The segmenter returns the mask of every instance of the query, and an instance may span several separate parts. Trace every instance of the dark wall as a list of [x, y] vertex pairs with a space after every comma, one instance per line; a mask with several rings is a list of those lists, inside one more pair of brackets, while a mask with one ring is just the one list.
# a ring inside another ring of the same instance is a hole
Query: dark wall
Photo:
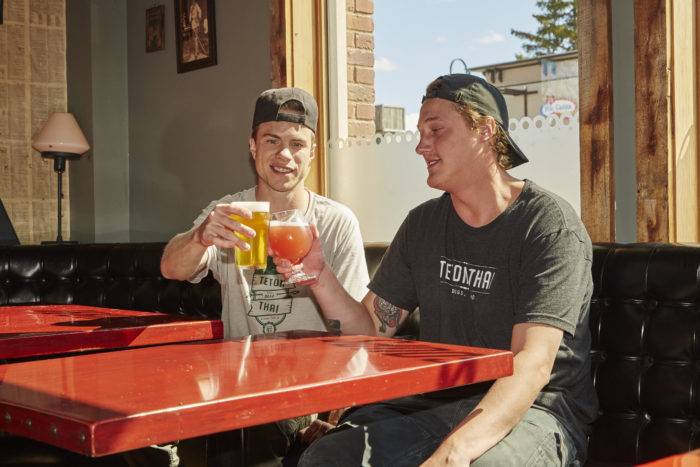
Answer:
[[[109, 49], [121, 41], [119, 37], [109, 40], [94, 30], [96, 25], [103, 31], [109, 28], [94, 16], [96, 9], [117, 11], [121, 0], [70, 0], [93, 14], [88, 28], [68, 18], [69, 49], [72, 36], [84, 38], [90, 27], [89, 39], [100, 43], [91, 47], [90, 54], [82, 53], [69, 64], [69, 108], [86, 115], [90, 122], [80, 123], [96, 134], [94, 126], [106, 125], [93, 152], [93, 165], [82, 168], [89, 174], [71, 174], [71, 195], [93, 191], [92, 206], [77, 207], [81, 217], [72, 215], [72, 223], [93, 225], [95, 239], [107, 238], [118, 241], [148, 241], [167, 240], [175, 233], [189, 229], [192, 221], [211, 200], [250, 186], [254, 183], [247, 146], [254, 101], [258, 93], [270, 86], [269, 30], [270, 14], [268, 1], [220, 0], [216, 1], [217, 65], [179, 74], [176, 65], [174, 2], [165, 0], [165, 51], [145, 53], [145, 11], [154, 5], [152, 1], [131, 0], [124, 6], [127, 57], [124, 71], [126, 95], [123, 102], [115, 102], [116, 112], [108, 100], [120, 96], [121, 89], [118, 83], [122, 70], [105, 75], [105, 61], [114, 56]], [[106, 152], [111, 145], [119, 147], [128, 139], [128, 151], [114, 164], [100, 166], [97, 161], [101, 154], [112, 159]], [[80, 75], [79, 92], [97, 94], [102, 98], [77, 98], [75, 85], [71, 88], [70, 78], [72, 74]], [[106, 123], [115, 118], [118, 126], [121, 117], [120, 104], [126, 109], [127, 131], [121, 132]], [[129, 232], [109, 236], [108, 229], [128, 218]], [[125, 189], [128, 207], [126, 217], [121, 206], [124, 199]], [[82, 241], [89, 241], [89, 228], [80, 228], [86, 232]], [[110, 199], [114, 201], [114, 208], [106, 209]]]

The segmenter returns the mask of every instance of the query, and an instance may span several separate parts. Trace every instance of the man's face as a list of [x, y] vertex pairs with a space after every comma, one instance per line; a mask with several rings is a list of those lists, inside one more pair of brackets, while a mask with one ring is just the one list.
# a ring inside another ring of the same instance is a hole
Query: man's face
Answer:
[[264, 122], [258, 126], [255, 137], [249, 140], [250, 150], [254, 159], [259, 184], [265, 184], [274, 191], [283, 192], [288, 192], [302, 184], [309, 172], [311, 163], [315, 155], [314, 134], [310, 129], [303, 125], [295, 123], [278, 121], [274, 122]]
[[452, 192], [469, 184], [482, 181], [488, 175], [485, 171], [489, 164], [493, 162], [493, 157], [487, 157], [484, 136], [476, 130], [471, 128], [452, 102], [444, 99], [432, 98], [424, 102], [420, 111], [418, 126], [421, 138], [416, 148], [416, 152], [424, 158], [427, 165], [428, 175], [427, 183], [431, 187], [445, 191]]

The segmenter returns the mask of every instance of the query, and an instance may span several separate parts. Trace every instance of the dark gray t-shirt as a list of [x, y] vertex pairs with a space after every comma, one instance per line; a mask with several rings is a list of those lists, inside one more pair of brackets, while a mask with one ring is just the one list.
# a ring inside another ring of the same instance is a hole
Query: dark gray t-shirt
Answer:
[[537, 397], [535, 404], [553, 413], [571, 432], [584, 450], [588, 426], [595, 418], [598, 406], [590, 375], [590, 358], [589, 303], [593, 288], [591, 272], [592, 248], [590, 239], [579, 217], [566, 201], [527, 180], [520, 196], [500, 215], [486, 226], [474, 228], [464, 223], [454, 210], [449, 194], [426, 202], [411, 211], [398, 231], [369, 287], [377, 295], [398, 307], [409, 310], [420, 307], [420, 336], [422, 340], [509, 350], [513, 325], [520, 323], [540, 323], [563, 329], [564, 335], [555, 362], [550, 382]]

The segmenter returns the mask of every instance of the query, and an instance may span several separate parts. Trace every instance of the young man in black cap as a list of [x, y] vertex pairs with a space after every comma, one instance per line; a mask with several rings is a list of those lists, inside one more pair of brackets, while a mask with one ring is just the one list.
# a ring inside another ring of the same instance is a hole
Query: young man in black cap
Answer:
[[[338, 426], [310, 446], [300, 460], [303, 466], [342, 465], [402, 466], [429, 465], [568, 465], [585, 460], [588, 427], [597, 414], [597, 402], [590, 376], [588, 313], [592, 287], [591, 268], [592, 244], [578, 216], [566, 201], [527, 180], [514, 179], [506, 170], [528, 161], [508, 134], [508, 112], [502, 94], [485, 80], [468, 74], [440, 76], [428, 86], [418, 122], [421, 139], [415, 151], [426, 160], [429, 186], [446, 191], [444, 195], [412, 209], [394, 238], [361, 304], [345, 293], [326, 263], [316, 243], [302, 267], [320, 278], [311, 287], [327, 319], [340, 320], [341, 332], [392, 336], [413, 309], [420, 308], [420, 336], [422, 340], [495, 348], [510, 348], [515, 354], [513, 375], [487, 384], [480, 384], [374, 404], [350, 411]], [[276, 259], [278, 270], [287, 273], [292, 269], [287, 261]]]
[[[194, 222], [193, 228], [174, 237], [165, 248], [161, 263], [161, 272], [168, 278], [198, 282], [211, 271], [222, 287], [222, 317], [226, 338], [291, 330], [334, 330], [334, 323], [324, 319], [312, 297], [308, 286], [287, 286], [270, 260], [265, 270], [238, 267], [235, 261], [233, 248], [249, 249], [248, 243], [235, 236], [234, 231], [252, 238], [254, 230], [228, 217], [233, 214], [250, 217], [248, 210], [230, 203], [239, 202], [269, 202], [270, 212], [297, 209], [312, 223], [318, 226], [320, 245], [332, 271], [348, 294], [358, 299], [365, 295], [369, 279], [358, 221], [348, 207], [305, 189], [304, 184], [314, 157], [318, 110], [316, 102], [308, 92], [298, 88], [281, 88], [264, 91], [256, 101], [249, 147], [257, 174], [256, 186], [210, 203]], [[265, 447], [281, 457], [297, 430], [309, 424], [309, 420], [298, 419], [251, 429], [251, 437], [266, 438], [264, 431], [270, 434], [265, 442], [248, 442], [251, 448]], [[247, 465], [277, 465], [277, 459], [263, 459], [264, 453], [248, 460]], [[264, 432], [259, 437], [252, 432]]]

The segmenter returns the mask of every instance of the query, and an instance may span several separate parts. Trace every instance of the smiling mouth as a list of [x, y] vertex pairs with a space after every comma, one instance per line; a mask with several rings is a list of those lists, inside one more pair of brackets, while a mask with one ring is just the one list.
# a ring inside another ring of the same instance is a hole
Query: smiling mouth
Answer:
[[271, 166], [272, 171], [279, 174], [288, 174], [293, 172], [293, 169], [285, 167], [283, 167]]
[[434, 166], [441, 161], [438, 159], [434, 159], [436, 160], [426, 160], [427, 168], [429, 169]]

